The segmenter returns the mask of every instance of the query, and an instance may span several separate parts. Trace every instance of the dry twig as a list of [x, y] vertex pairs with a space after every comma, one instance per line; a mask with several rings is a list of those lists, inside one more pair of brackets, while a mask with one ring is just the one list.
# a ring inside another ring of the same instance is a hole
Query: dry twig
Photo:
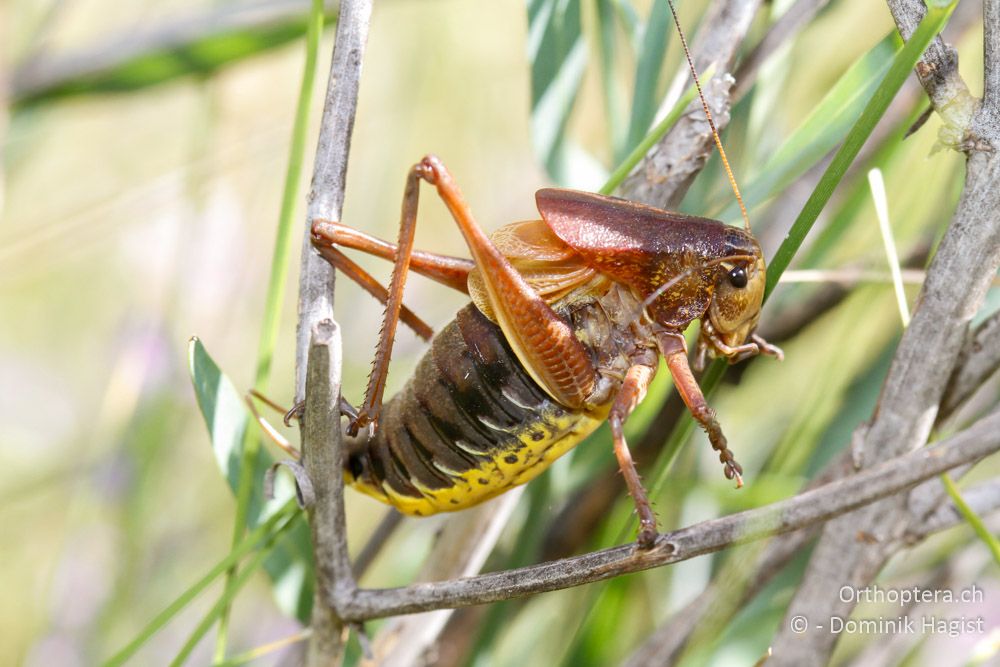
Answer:
[[[696, 101], [689, 108], [689, 112], [667, 133], [626, 180], [621, 188], [623, 197], [663, 208], [676, 208], [694, 178], [704, 165], [714, 145], [710, 129], [704, 116], [700, 102]], [[712, 4], [703, 21], [703, 27], [691, 48], [696, 69], [701, 72], [713, 63], [717, 65], [717, 75], [703, 84], [706, 99], [720, 132], [728, 124], [732, 85], [734, 81], [729, 71], [760, 4], [760, 0], [718, 0]], [[683, 77], [690, 77], [685, 68]]]
[[956, 367], [952, 374], [945, 392], [937, 422], [942, 423], [945, 417], [951, 414], [963, 403], [990, 377], [1000, 369], [1000, 310], [984, 321], [970, 334], [963, 347]]
[[371, 17], [371, 0], [342, 0], [314, 167], [303, 247], [299, 290], [296, 371], [296, 400], [307, 400], [303, 421], [302, 444], [305, 468], [316, 492], [316, 504], [310, 514], [318, 584], [307, 663], [310, 667], [337, 664], [342, 653], [344, 625], [328, 601], [343, 589], [348, 591], [354, 588], [348, 557], [344, 521], [339, 402], [340, 390], [340, 352], [339, 335], [333, 319], [334, 270], [311, 249], [310, 221], [317, 218], [339, 219], [344, 196], [347, 160], [356, 110], [363, 55]]
[[806, 527], [895, 494], [954, 467], [976, 461], [1000, 449], [1000, 412], [995, 412], [964, 432], [930, 447], [914, 451], [831, 484], [767, 506], [707, 521], [659, 536], [653, 548], [642, 552], [632, 544], [532, 566], [460, 579], [393, 589], [341, 591], [330, 601], [342, 619], [353, 622], [401, 614], [486, 603], [571, 587], [678, 562], [740, 544]]
[[331, 319], [319, 321], [313, 328], [308, 358], [307, 397], [302, 428], [304, 466], [315, 492], [315, 503], [309, 510], [317, 579], [317, 594], [312, 615], [312, 628], [307, 661], [308, 667], [321, 667], [339, 660], [343, 647], [344, 625], [333, 610], [322, 602], [339, 590], [349, 591], [354, 588], [347, 548], [343, 496], [343, 476], [329, 472], [342, 470], [342, 453], [338, 436], [329, 437], [339, 431], [340, 340], [338, 329]]
[[[716, 628], [724, 626], [732, 615], [731, 610], [738, 610], [768, 584], [771, 580], [818, 532], [818, 527], [779, 536], [768, 543], [756, 561], [740, 563], [755, 569], [745, 585], [733, 591], [734, 582], [716, 579], [698, 596], [664, 623], [623, 663], [623, 667], [642, 667], [678, 663], [689, 640], [699, 632], [715, 632]], [[906, 545], [913, 545], [936, 533], [964, 522], [964, 518], [949, 500], [935, 505], [932, 512], [924, 517], [914, 517], [903, 537]], [[963, 492], [963, 498], [977, 514], [983, 515], [1000, 509], [1000, 480], [992, 480], [971, 487]]]

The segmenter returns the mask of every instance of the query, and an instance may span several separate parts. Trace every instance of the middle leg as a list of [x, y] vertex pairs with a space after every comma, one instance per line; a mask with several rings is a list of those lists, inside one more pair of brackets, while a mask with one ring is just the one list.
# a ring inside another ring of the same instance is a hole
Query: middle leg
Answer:
[[658, 358], [655, 351], [647, 348], [642, 348], [630, 357], [631, 365], [609, 413], [608, 420], [612, 431], [614, 451], [629, 492], [633, 499], [639, 520], [638, 544], [641, 549], [647, 549], [652, 547], [658, 534], [655, 516], [634, 464], [624, 434], [624, 425], [627, 419], [644, 397], [655, 374]]

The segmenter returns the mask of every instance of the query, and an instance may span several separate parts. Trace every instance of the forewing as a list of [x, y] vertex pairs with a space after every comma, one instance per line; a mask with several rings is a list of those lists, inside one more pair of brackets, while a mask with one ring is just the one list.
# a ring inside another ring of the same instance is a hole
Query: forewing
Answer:
[[[542, 220], [535, 220], [509, 224], [492, 234], [491, 240], [538, 294], [549, 303], [557, 301], [578, 287], [590, 282], [598, 272], [586, 264], [581, 256], [557, 237]], [[496, 319], [489, 304], [479, 268], [470, 273], [468, 282], [469, 292], [478, 309], [491, 319]]]
[[588, 265], [617, 281], [631, 286], [641, 295], [650, 294], [660, 286], [690, 270], [689, 276], [679, 278], [677, 284], [657, 300], [650, 309], [660, 324], [681, 326], [702, 314], [710, 302], [714, 270], [705, 263], [724, 255], [729, 227], [719, 221], [667, 211], [625, 200], [590, 193], [560, 189], [544, 189], [535, 194], [538, 208], [544, 220], [556, 236], [582, 256]]

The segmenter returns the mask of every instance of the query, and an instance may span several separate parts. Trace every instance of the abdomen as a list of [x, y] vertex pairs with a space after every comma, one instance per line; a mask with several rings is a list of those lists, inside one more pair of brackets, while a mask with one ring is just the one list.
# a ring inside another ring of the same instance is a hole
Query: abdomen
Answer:
[[370, 439], [350, 442], [345, 468], [346, 481], [359, 490], [414, 516], [467, 508], [531, 480], [598, 427], [605, 415], [572, 411], [554, 402], [530, 378], [497, 327], [470, 303], [433, 339], [431, 347], [402, 391], [385, 404], [376, 434]]

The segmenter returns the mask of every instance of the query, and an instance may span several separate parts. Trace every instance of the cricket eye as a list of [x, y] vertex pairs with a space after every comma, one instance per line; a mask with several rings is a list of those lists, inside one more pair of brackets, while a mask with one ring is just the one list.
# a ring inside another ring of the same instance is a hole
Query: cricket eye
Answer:
[[748, 276], [744, 267], [738, 266], [731, 270], [728, 275], [730, 284], [735, 288], [743, 288], [747, 286], [748, 282]]

